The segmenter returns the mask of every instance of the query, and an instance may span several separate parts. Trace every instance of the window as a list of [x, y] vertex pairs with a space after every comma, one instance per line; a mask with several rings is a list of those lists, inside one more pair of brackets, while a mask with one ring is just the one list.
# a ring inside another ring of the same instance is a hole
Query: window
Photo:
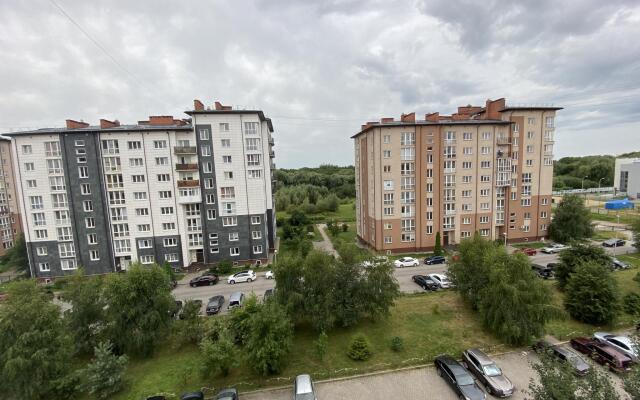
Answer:
[[209, 140], [209, 131], [206, 129], [200, 129], [199, 132], [200, 140]]
[[131, 247], [130, 240], [128, 239], [123, 239], [121, 240], [114, 240], [114, 247], [115, 253], [128, 253], [131, 251]]
[[156, 165], [168, 165], [168, 157], [156, 157], [155, 160]]
[[146, 200], [147, 198], [147, 192], [134, 192], [134, 200]]
[[158, 182], [169, 182], [170, 180], [170, 174], [158, 174], [157, 177]]
[[384, 165], [383, 168], [383, 172], [387, 173], [390, 172], [391, 172], [391, 166], [389, 165]]
[[222, 156], [223, 162], [223, 163], [228, 164], [232, 163], [232, 157], [229, 155], [224, 155]]
[[216, 219], [216, 210], [214, 209], [208, 209], [207, 212], [207, 218], [208, 220], [212, 220]]
[[222, 211], [224, 215], [234, 215], [236, 212], [236, 203], [234, 202], [222, 202]]
[[390, 236], [385, 236], [384, 239], [384, 243], [387, 244], [392, 244], [392, 237]]
[[[48, 173], [51, 174], [61, 174], [63, 170], [62, 169], [62, 160], [60, 159], [47, 159], [47, 163]], [[80, 168], [84, 168], [86, 169], [88, 167], [79, 167], [80, 170]], [[33, 170], [33, 166], [32, 169], [30, 170]], [[29, 170], [28, 167], [27, 170]]]
[[430, 235], [433, 234], [433, 227], [432, 225], [428, 225], [426, 228], [426, 234]]
[[44, 208], [42, 196], [29, 196], [31, 207], [31, 209], [42, 209]]
[[394, 213], [394, 208], [392, 207], [387, 207], [383, 208], [383, 215], [388, 216], [393, 215]]
[[251, 224], [253, 225], [257, 225], [261, 223], [261, 216], [251, 216]]
[[524, 206], [531, 206], [531, 199], [529, 198], [523, 198], [525, 199], [521, 199], [521, 205]]
[[109, 204], [112, 205], [117, 205], [124, 204], [125, 202], [125, 192], [123, 191], [111, 191], [113, 192], [108, 192], [109, 196]]
[[513, 126], [513, 132], [519, 132], [519, 125], [516, 123], [514, 123]]
[[385, 144], [389, 144], [391, 141], [391, 136], [389, 135], [384, 135], [383, 137], [383, 141]]
[[163, 241], [163, 246], [166, 247], [176, 247], [177, 245], [177, 238], [164, 238]]
[[529, 153], [533, 153], [534, 151], [534, 146], [532, 145], [527, 145], [526, 148], [526, 152]]
[[50, 187], [51, 191], [56, 191], [65, 190], [66, 186], [65, 185], [64, 177], [62, 176], [51, 176], [53, 177], [49, 177]]
[[87, 235], [87, 243], [91, 245], [95, 245], [98, 244], [97, 234], [93, 233]]
[[253, 179], [257, 179], [261, 178], [261, 170], [248, 170], [249, 178]]
[[[132, 175], [132, 182], [135, 183], [144, 183], [145, 181], [145, 175]], [[122, 187], [121, 184], [120, 187]]]
[[534, 132], [530, 131], [528, 131], [527, 134], [527, 139], [533, 139], [534, 137]]
[[471, 169], [472, 167], [472, 162], [468, 161], [463, 161], [462, 164], [462, 168], [465, 169]]
[[491, 166], [491, 162], [489, 161], [481, 161], [481, 168], [490, 168]]
[[386, 180], [383, 182], [383, 186], [384, 190], [394, 190], [394, 185], [393, 180]]
[[99, 255], [99, 251], [97, 250], [90, 250], [89, 253], [91, 262], [92, 261], [96, 261], [100, 259]]
[[88, 166], [79, 166], [78, 169], [79, 178], [89, 178]]
[[155, 149], [163, 149], [167, 148], [167, 141], [165, 140], [154, 140], [153, 143]]
[[389, 150], [383, 150], [383, 157], [386, 158], [391, 158], [391, 151]]
[[55, 193], [51, 195], [53, 206], [55, 208], [64, 208], [68, 207], [68, 203], [66, 193]]
[[138, 240], [138, 248], [142, 249], [151, 248], [152, 248], [152, 240], [150, 239], [145, 239], [141, 240]]
[[46, 239], [48, 236], [47, 230], [45, 229], [38, 229], [34, 231], [35, 233], [36, 239]]
[[161, 207], [161, 214], [164, 215], [172, 215], [174, 214], [174, 210], [173, 207]]
[[206, 204], [215, 204], [215, 195], [213, 194], [207, 194], [206, 197]]
[[86, 149], [84, 148], [78, 148], [76, 149], [75, 150], [75, 154], [78, 155], [86, 155]]
[[201, 156], [211, 156], [211, 147], [208, 145], [201, 145], [200, 149], [201, 151]]
[[253, 253], [255, 254], [259, 254], [263, 253], [263, 249], [262, 245], [255, 245], [257, 246], [253, 246]]
[[220, 131], [223, 132], [228, 132], [229, 130], [229, 123], [220, 123], [219, 126]]
[[234, 187], [220, 187], [221, 197], [221, 199], [234, 199], [235, 197], [235, 191]]
[[88, 228], [95, 228], [95, 218], [91, 217], [86, 217], [85, 220], [85, 227]]
[[151, 230], [151, 225], [149, 224], [138, 224], [137, 227], [138, 232], [150, 232]]
[[481, 178], [481, 182], [490, 182], [491, 179], [490, 175], [482, 175]]
[[172, 192], [170, 191], [159, 191], [159, 198], [162, 199], [167, 199], [172, 198]]
[[[462, 204], [462, 211], [471, 211], [472, 209], [471, 204], [467, 203], [463, 203], [465, 204]], [[451, 210], [451, 211], [455, 211], [455, 204], [447, 204], [445, 205], [449, 207], [453, 206]], [[445, 210], [448, 211], [450, 210]]]
[[480, 209], [483, 210], [489, 210], [490, 208], [490, 203], [486, 202], [482, 203], [480, 203]]
[[176, 226], [174, 222], [170, 222], [168, 223], [162, 223], [162, 230], [166, 230], [164, 231], [171, 230], [175, 230]]
[[46, 221], [45, 214], [41, 212], [38, 213], [34, 213], [32, 214], [34, 227], [35, 226], [44, 226], [46, 225]]
[[27, 180], [27, 187], [30, 188], [36, 188], [37, 186], [37, 182], [34, 178], [33, 180]]
[[85, 212], [92, 212], [93, 210], [93, 205], [91, 200], [87, 200], [83, 201], [83, 208]]
[[489, 216], [481, 216], [480, 219], [480, 223], [483, 224], [489, 223]]
[[256, 122], [245, 122], [244, 124], [244, 128], [245, 134], [257, 134], [258, 123]]
[[466, 175], [462, 177], [462, 182], [465, 183], [471, 183], [472, 181], [472, 176], [468, 175]]
[[48, 157], [58, 157], [61, 155], [59, 142], [55, 141], [53, 142], [46, 142], [44, 143], [45, 147], [45, 156]]
[[384, 193], [383, 196], [383, 204], [388, 205], [393, 205], [394, 203], [394, 193]]
[[212, 173], [213, 167], [211, 162], [204, 162], [203, 165], [203, 173]]
[[179, 258], [177, 253], [170, 253], [164, 255], [165, 261], [170, 262], [175, 262], [179, 261]]
[[246, 146], [246, 150], [249, 151], [256, 151], [260, 150], [260, 139], [258, 138], [247, 138], [249, 139], [245, 139]]
[[526, 166], [533, 166], [533, 159], [527, 159], [526, 162]]
[[472, 150], [474, 149], [471, 147], [464, 147], [463, 150], [463, 154], [465, 155], [469, 155], [473, 154]]
[[59, 255], [61, 258], [66, 257], [75, 257], [75, 252], [74, 243], [72, 242], [67, 242], [63, 243], [59, 243], [58, 245]]
[[150, 264], [154, 263], [154, 256], [152, 255], [142, 255], [141, 257], [140, 255], [140, 260], [141, 264]]
[[26, 162], [28, 163], [24, 163], [24, 167], [25, 171], [34, 171], [34, 163], [32, 162]]
[[22, 154], [32, 154], [32, 146], [30, 145], [22, 145]]
[[148, 208], [136, 208], [135, 211], [137, 216], [147, 216], [149, 215], [149, 211]]
[[128, 146], [128, 149], [131, 150], [138, 150], [142, 148], [141, 143], [141, 141], [129, 141], [127, 142]]
[[481, 189], [480, 192], [480, 196], [485, 197], [489, 196], [490, 192], [490, 189]]
[[64, 260], [61, 260], [61, 269], [64, 270], [73, 270], [77, 268], [76, 260], [74, 259], [68, 259]]
[[488, 229], [480, 229], [480, 236], [486, 237], [490, 235], [489, 234], [490, 230]]
[[224, 148], [230, 148], [231, 144], [230, 146], [231, 140], [229, 139], [221, 139], [221, 147]]
[[541, 201], [541, 205], [548, 205], [549, 201], [549, 199], [547, 198], [542, 198]]
[[549, 128], [553, 128], [554, 126], [554, 117], [546, 117], [545, 119], [546, 127]]
[[544, 165], [547, 166], [552, 166], [553, 164], [552, 158], [550, 157], [545, 157], [544, 160]]
[[463, 140], [468, 141], [472, 140], [472, 133], [470, 132], [463, 132]]
[[224, 217], [222, 218], [223, 222], [223, 226], [237, 226], [237, 217], [233, 216], [235, 217]]
[[230, 255], [233, 256], [239, 256], [240, 254], [239, 248], [237, 247], [232, 247], [234, 248], [230, 248]]
[[42, 263], [38, 263], [39, 270], [43, 272], [47, 272], [50, 271], [50, 266], [48, 262], [40, 262]]
[[490, 140], [491, 138], [491, 132], [483, 132], [482, 135], [482, 139], [485, 140]]
[[229, 241], [238, 241], [239, 239], [239, 234], [236, 232], [232, 232], [230, 233], [229, 234]]
[[402, 148], [401, 151], [401, 160], [414, 160], [415, 158], [415, 147], [408, 147], [406, 148]]
[[247, 165], [250, 166], [259, 166], [260, 164], [260, 154], [248, 154], [247, 156], [246, 154], [247, 160]]

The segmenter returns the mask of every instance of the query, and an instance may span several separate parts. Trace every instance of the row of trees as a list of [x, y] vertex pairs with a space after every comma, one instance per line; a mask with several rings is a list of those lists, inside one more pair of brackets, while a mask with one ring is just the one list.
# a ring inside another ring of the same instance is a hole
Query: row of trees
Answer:
[[315, 168], [283, 169], [278, 169], [275, 171], [276, 187], [278, 190], [285, 187], [300, 185], [312, 185], [318, 187], [323, 187], [343, 198], [346, 197], [355, 197], [355, 168], [351, 166], [342, 167], [326, 164]]
[[476, 233], [473, 238], [464, 240], [460, 244], [458, 249], [460, 254], [459, 260], [450, 265], [451, 278], [463, 299], [479, 312], [484, 326], [507, 343], [514, 345], [520, 345], [528, 343], [534, 338], [542, 336], [546, 322], [559, 313], [552, 304], [550, 290], [532, 273], [529, 261], [523, 254], [508, 255], [504, 247], [494, 242], [484, 240]]
[[583, 187], [587, 188], [598, 187], [599, 183], [603, 186], [612, 186], [614, 180], [615, 158], [619, 157], [623, 158], [640, 157], [640, 152], [639, 151], [618, 155], [620, 156], [605, 155], [601, 155], [577, 157], [566, 157], [554, 162], [554, 178], [553, 187], [558, 190], [565, 189], [579, 189]]

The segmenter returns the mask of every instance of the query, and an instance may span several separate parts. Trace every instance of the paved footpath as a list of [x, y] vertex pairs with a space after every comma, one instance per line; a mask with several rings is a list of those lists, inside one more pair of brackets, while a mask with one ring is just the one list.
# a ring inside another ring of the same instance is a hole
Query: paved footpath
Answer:
[[329, 237], [326, 232], [327, 224], [317, 224], [316, 227], [322, 236], [323, 240], [319, 242], [313, 242], [314, 249], [322, 250], [337, 257], [339, 256], [333, 245]]

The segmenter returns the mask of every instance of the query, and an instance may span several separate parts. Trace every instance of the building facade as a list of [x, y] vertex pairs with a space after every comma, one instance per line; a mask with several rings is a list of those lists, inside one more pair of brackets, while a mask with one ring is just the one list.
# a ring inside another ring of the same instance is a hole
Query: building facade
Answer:
[[18, 235], [22, 233], [22, 227], [16, 193], [16, 186], [15, 175], [12, 160], [11, 140], [7, 137], [0, 137], [0, 240], [1, 244], [0, 249], [0, 256], [4, 255], [8, 249], [12, 248]]
[[357, 235], [361, 241], [377, 251], [394, 252], [428, 251], [434, 248], [438, 231], [443, 245], [453, 245], [477, 232], [487, 239], [519, 242], [545, 238], [550, 221], [553, 167], [553, 148], [557, 107], [508, 107], [504, 99], [486, 101], [485, 107], [467, 106], [458, 108], [458, 113], [443, 117], [437, 113], [427, 114], [424, 120], [416, 120], [415, 113], [401, 116], [400, 120], [384, 117], [378, 122], [367, 122], [353, 138], [355, 142], [356, 197]]
[[272, 123], [260, 110], [234, 110], [217, 102], [211, 110], [196, 99], [193, 110], [186, 111], [193, 119], [175, 119], [171, 116], [153, 116], [134, 125], [122, 125], [117, 121], [101, 120], [99, 127], [68, 119], [66, 128], [11, 133], [15, 168], [18, 172], [18, 197], [25, 216], [23, 222], [32, 275], [44, 279], [70, 274], [82, 264], [89, 275], [122, 270], [136, 260], [144, 264], [165, 263], [183, 267], [195, 262], [208, 264], [227, 259], [237, 263], [264, 263], [275, 242], [275, 215], [272, 197], [271, 167], [273, 155]]
[[614, 181], [614, 186], [616, 191], [626, 193], [631, 199], [640, 199], [640, 158], [617, 158], [615, 162]]

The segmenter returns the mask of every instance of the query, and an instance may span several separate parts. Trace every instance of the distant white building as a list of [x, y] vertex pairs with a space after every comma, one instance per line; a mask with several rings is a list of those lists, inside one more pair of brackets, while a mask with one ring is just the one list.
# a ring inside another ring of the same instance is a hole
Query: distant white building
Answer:
[[630, 198], [636, 199], [640, 197], [640, 158], [619, 158], [615, 160], [614, 186], [618, 192], [626, 192]]

